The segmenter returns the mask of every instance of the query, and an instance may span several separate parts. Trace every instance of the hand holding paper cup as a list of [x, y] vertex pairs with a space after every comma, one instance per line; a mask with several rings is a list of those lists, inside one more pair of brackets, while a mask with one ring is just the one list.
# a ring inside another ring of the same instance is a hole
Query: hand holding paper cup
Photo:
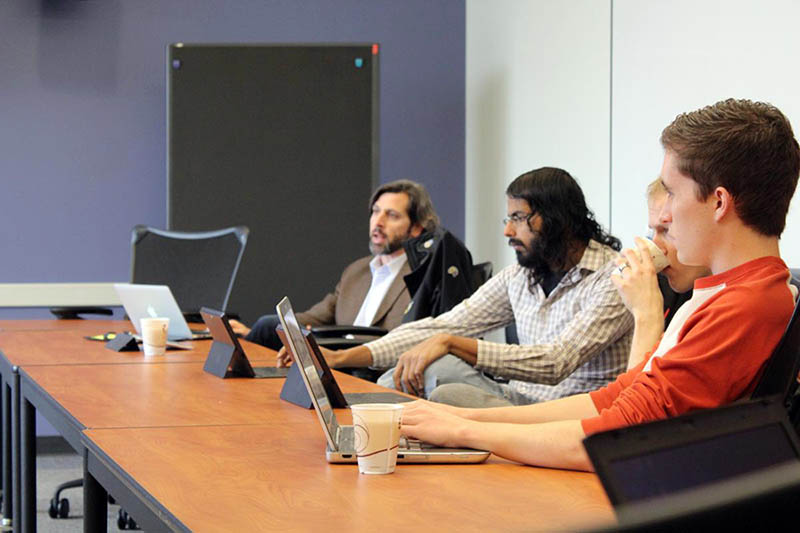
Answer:
[[645, 238], [641, 240], [643, 240], [646, 244], [650, 253], [654, 265], [657, 273], [661, 271], [669, 265], [669, 261], [664, 253], [650, 238]]
[[[646, 245], [655, 268], [656, 273], [660, 272], [669, 265], [669, 260], [661, 249], [649, 238], [640, 238]], [[627, 261], [623, 261], [618, 268], [619, 274], [621, 275], [624, 269], [630, 266]], [[638, 258], [641, 260], [641, 255], [639, 247], [635, 247], [630, 250], [636, 253]]]
[[169, 318], [142, 318], [140, 322], [140, 327], [142, 335], [145, 356], [153, 356], [164, 355], [166, 351], [167, 334], [169, 323]]
[[389, 474], [394, 472], [396, 464], [400, 433], [400, 417], [403, 406], [399, 404], [362, 404], [351, 406], [355, 436], [355, 443], [359, 472], [363, 474]]

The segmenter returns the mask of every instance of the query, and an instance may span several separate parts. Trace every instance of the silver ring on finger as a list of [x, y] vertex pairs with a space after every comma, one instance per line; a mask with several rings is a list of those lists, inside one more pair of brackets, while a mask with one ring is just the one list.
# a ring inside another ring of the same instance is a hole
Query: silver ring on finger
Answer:
[[631, 266], [627, 263], [628, 262], [624, 263], [618, 267], [618, 272], [621, 276], [625, 268], [629, 268]]

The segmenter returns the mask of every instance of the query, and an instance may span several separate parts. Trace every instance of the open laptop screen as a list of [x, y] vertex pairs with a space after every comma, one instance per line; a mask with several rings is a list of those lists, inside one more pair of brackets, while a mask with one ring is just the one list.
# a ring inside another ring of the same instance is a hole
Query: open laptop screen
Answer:
[[136, 330], [137, 334], [141, 335], [140, 319], [150, 317], [164, 317], [169, 318], [168, 335], [168, 340], [173, 341], [192, 339], [192, 333], [168, 286], [162, 285], [122, 284], [114, 284], [115, 289], [131, 322]]
[[288, 298], [284, 297], [276, 307], [280, 319], [287, 335], [287, 339], [294, 359], [294, 364], [298, 364], [301, 376], [312, 393], [310, 396], [322, 423], [331, 449], [336, 449], [336, 445], [339, 428], [336, 418], [326, 392], [308, 348], [306, 341], [299, 325]]

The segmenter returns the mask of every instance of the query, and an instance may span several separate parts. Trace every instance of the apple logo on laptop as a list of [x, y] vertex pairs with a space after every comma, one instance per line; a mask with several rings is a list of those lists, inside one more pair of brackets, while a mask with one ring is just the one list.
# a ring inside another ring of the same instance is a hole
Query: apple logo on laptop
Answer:
[[146, 311], [148, 315], [152, 318], [158, 318], [158, 315], [155, 309], [152, 305], [148, 305]]

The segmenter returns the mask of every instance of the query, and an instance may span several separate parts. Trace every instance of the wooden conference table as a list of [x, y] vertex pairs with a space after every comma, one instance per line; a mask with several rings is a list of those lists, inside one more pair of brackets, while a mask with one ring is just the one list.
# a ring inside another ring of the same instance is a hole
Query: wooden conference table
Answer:
[[[115, 353], [82, 338], [86, 330], [30, 330], [22, 341], [21, 332], [0, 332], [0, 347], [5, 359], [18, 367], [21, 414], [21, 497], [23, 505], [21, 531], [35, 530], [35, 449], [34, 408], [39, 410], [85, 458], [85, 529], [94, 531], [106, 529], [106, 490], [147, 530], [204, 530], [343, 529], [433, 529], [448, 524], [463, 529], [559, 529], [612, 520], [611, 508], [596, 477], [591, 474], [525, 467], [494, 458], [484, 465], [401, 465], [391, 476], [359, 476], [356, 465], [329, 465], [324, 458], [325, 441], [315, 413], [281, 401], [278, 396], [283, 379], [219, 379], [201, 370], [209, 342], [197, 343], [193, 352], [171, 352], [161, 358], [145, 358], [139, 353]], [[378, 386], [337, 372], [339, 384], [347, 392], [379, 390]], [[252, 359], [274, 360], [270, 351], [250, 344], [245, 348]], [[337, 414], [348, 424], [350, 415], [344, 410]], [[49, 352], [52, 356], [47, 364], [43, 358]]]
[[[33, 491], [23, 491], [22, 460], [24, 456], [21, 430], [25, 413], [25, 427], [35, 432], [35, 415], [31, 405], [20, 401], [21, 391], [20, 369], [44, 366], [57, 366], [81, 364], [100, 365], [129, 364], [153, 364], [199, 362], [205, 361], [210, 341], [197, 343], [194, 350], [169, 351], [165, 357], [144, 358], [140, 352], [115, 352], [105, 348], [104, 343], [86, 340], [84, 336], [113, 331], [124, 331], [133, 329], [129, 321], [83, 320], [1, 320], [0, 325], [0, 368], [2, 411], [2, 465], [4, 494], [3, 503], [3, 517], [14, 518], [15, 530], [20, 530], [35, 519], [35, 476], [31, 484]], [[48, 419], [77, 451], [83, 450], [79, 433], [72, 424], [62, 424], [63, 418], [52, 414]], [[252, 361], [267, 364], [274, 360], [274, 352], [260, 346], [248, 344], [247, 352]], [[29, 444], [28, 474], [35, 473], [35, 454], [33, 445]], [[32, 444], [36, 433], [29, 433], [25, 435]]]

